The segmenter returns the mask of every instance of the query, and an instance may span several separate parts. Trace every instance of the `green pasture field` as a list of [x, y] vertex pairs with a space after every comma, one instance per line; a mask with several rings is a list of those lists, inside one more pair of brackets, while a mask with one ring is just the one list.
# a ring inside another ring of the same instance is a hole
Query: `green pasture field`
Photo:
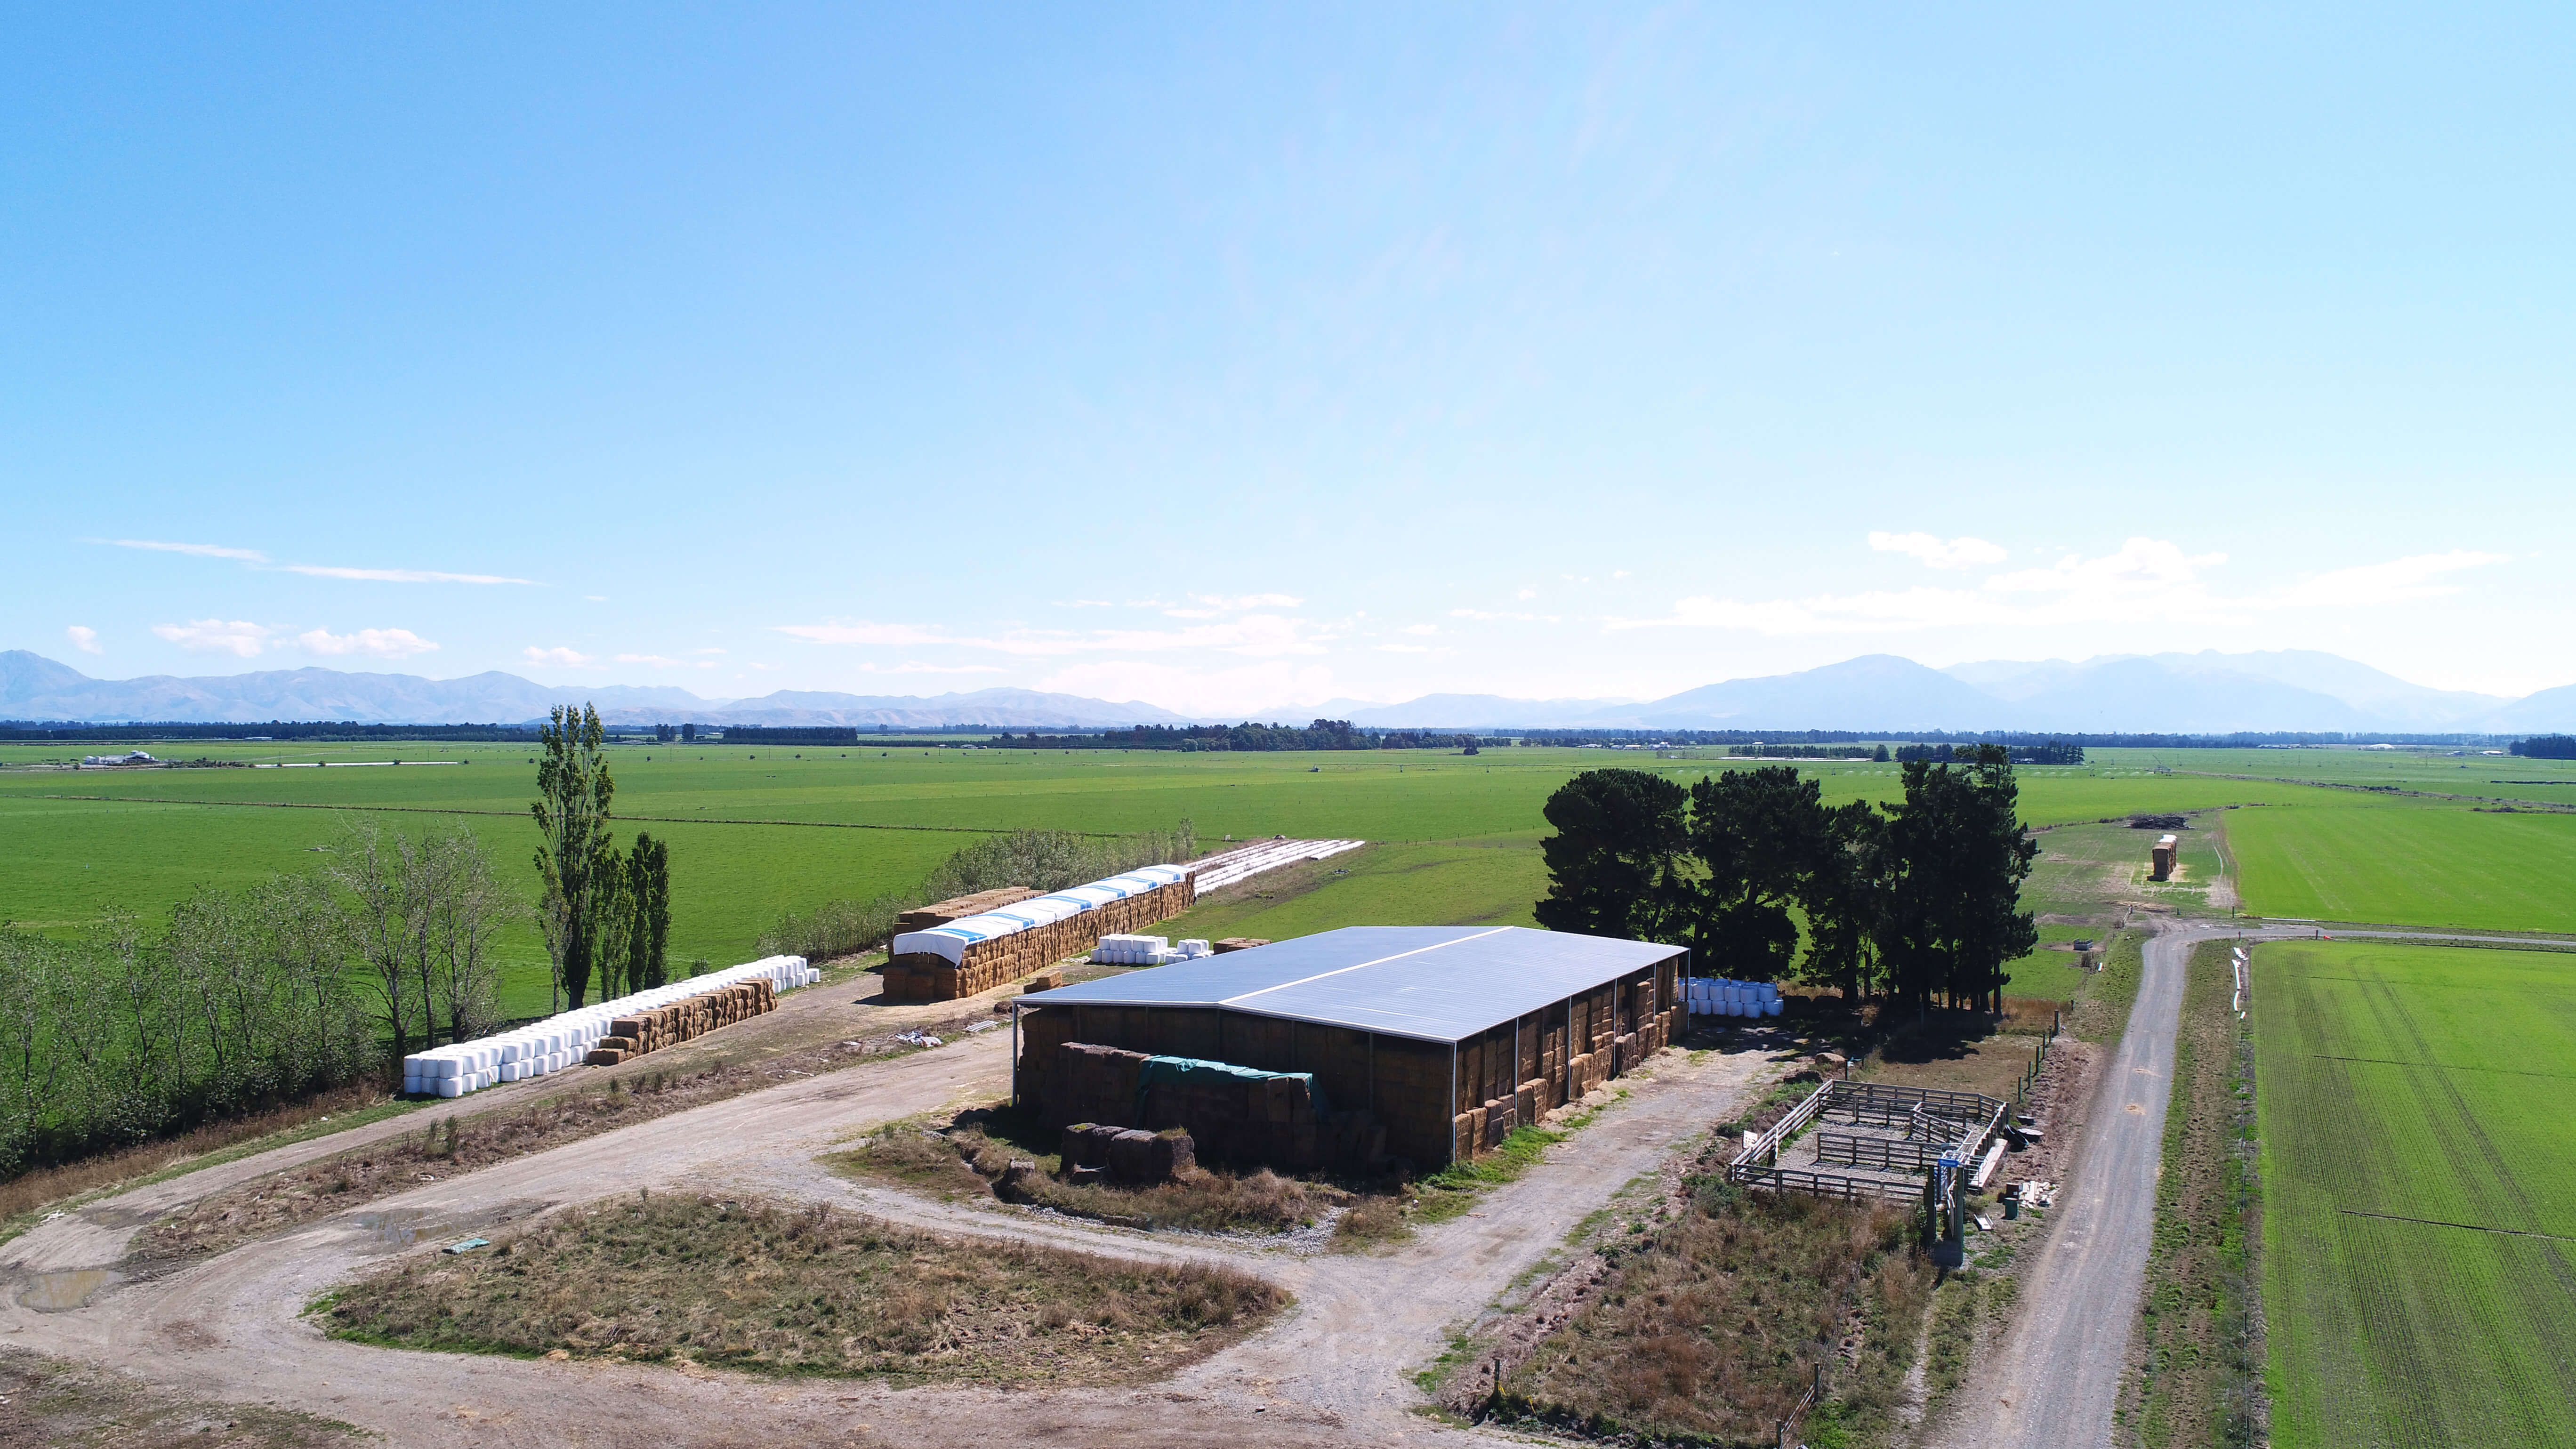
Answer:
[[2222, 775], [2576, 806], [2576, 761], [2538, 760], [2483, 753], [2484, 747], [2410, 746], [2387, 750], [2347, 747], [2223, 750], [2089, 750], [2090, 767], [2107, 770], [2164, 766], [2180, 773]]
[[[1193, 822], [1204, 845], [1269, 836], [1364, 838], [1381, 844], [1295, 897], [1220, 902], [1177, 927], [1184, 934], [1285, 936], [1352, 922], [1524, 922], [1545, 881], [1538, 853], [1544, 799], [1574, 772], [1610, 766], [1651, 770], [1685, 784], [1735, 763], [1715, 756], [1657, 759], [1652, 751], [1503, 747], [1476, 755], [1404, 752], [1264, 754], [968, 749], [891, 742], [843, 747], [631, 744], [612, 746], [619, 816], [671, 843], [674, 879], [673, 957], [727, 963], [749, 955], [759, 932], [783, 910], [910, 889], [942, 857], [987, 833], [1034, 827], [1125, 834]], [[345, 813], [366, 812], [390, 827], [466, 822], [485, 840], [502, 872], [532, 890], [534, 751], [526, 745], [180, 743], [152, 749], [165, 756], [256, 764], [454, 761], [350, 768], [222, 768], [115, 771], [44, 768], [78, 760], [79, 745], [0, 745], [0, 917], [59, 932], [81, 930], [119, 908], [154, 918], [199, 884], [235, 885], [316, 865]], [[2242, 801], [2297, 801], [2320, 812], [2379, 806], [2361, 792], [2157, 772], [2152, 761], [2119, 759], [2097, 767], [2024, 767], [2023, 812], [2035, 825], [2086, 822], [2143, 810], [2193, 810]], [[536, 933], [524, 925], [504, 939], [506, 1011], [524, 1015], [544, 1008], [546, 971]], [[1802, 763], [1830, 801], [1891, 798], [1902, 788], [1895, 765]]]
[[2576, 1119], [2564, 1107], [2576, 1084], [2576, 956], [2559, 953], [2342, 942], [2292, 942], [2256, 946], [2250, 1023], [2255, 1044], [2271, 1441], [2280, 1446], [2576, 1444], [2576, 1148]]
[[2253, 913], [2307, 919], [2515, 931], [2576, 933], [2576, 814], [2500, 813], [2418, 802], [2372, 809], [2250, 808], [2228, 813], [2227, 833], [2237, 859], [2245, 908]]

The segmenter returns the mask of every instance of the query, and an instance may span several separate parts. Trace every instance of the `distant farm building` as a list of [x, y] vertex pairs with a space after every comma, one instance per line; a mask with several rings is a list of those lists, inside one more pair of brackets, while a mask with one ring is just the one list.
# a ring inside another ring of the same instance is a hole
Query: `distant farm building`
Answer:
[[107, 767], [163, 763], [147, 752], [138, 749], [123, 755], [84, 755], [82, 763], [85, 767]]
[[2151, 880], [2162, 882], [2170, 880], [2178, 859], [2179, 850], [2178, 837], [2169, 833], [2160, 837], [2152, 851]]
[[1054, 1127], [1092, 1121], [1146, 1131], [1186, 1127], [1205, 1156], [1296, 1167], [1400, 1158], [1428, 1169], [1495, 1147], [1511, 1130], [1633, 1068], [1683, 1029], [1679, 982], [1687, 951], [1674, 946], [1507, 927], [1352, 927], [1024, 996], [1016, 1013], [1015, 1095]]

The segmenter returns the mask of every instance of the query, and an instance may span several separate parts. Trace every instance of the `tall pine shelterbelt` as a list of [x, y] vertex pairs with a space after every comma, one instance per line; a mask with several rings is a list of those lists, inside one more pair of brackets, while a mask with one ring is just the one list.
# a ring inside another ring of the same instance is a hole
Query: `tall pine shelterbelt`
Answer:
[[627, 896], [631, 914], [626, 956], [625, 991], [632, 992], [662, 985], [668, 980], [667, 949], [670, 920], [670, 889], [667, 843], [640, 832], [627, 858]]
[[1552, 880], [1548, 894], [1534, 906], [1537, 921], [1549, 930], [1628, 939], [1660, 939], [1678, 925], [1684, 885], [1677, 864], [1687, 845], [1683, 788], [1661, 776], [1638, 770], [1608, 769], [1579, 773], [1548, 799], [1543, 814], [1558, 833], [1540, 844]]
[[1857, 1002], [1873, 984], [1874, 948], [1888, 861], [1885, 820], [1868, 801], [1853, 801], [1831, 809], [1820, 809], [1818, 837], [1805, 875], [1798, 884], [1797, 899], [1809, 926], [1809, 949], [1800, 971], [1805, 980], [1837, 987], [1848, 1001]]
[[543, 837], [534, 859], [544, 887], [539, 914], [554, 968], [558, 1010], [580, 1006], [595, 970], [614, 971], [627, 933], [625, 874], [610, 832], [610, 808], [615, 789], [604, 752], [604, 730], [594, 708], [585, 704], [577, 714], [570, 706], [557, 706], [541, 731], [540, 798], [530, 807]]
[[2034, 915], [2019, 910], [2019, 888], [2039, 850], [2016, 817], [2017, 788], [2007, 750], [1987, 744], [1956, 764], [1909, 760], [1903, 770], [1905, 800], [1891, 808], [1885, 835], [1889, 869], [1878, 926], [1879, 950], [1894, 993], [1923, 1009], [1934, 1003], [1999, 1008], [2004, 964], [2032, 950], [2038, 940]]
[[1821, 852], [1824, 820], [1819, 781], [1788, 765], [1728, 771], [1692, 786], [1689, 849], [1706, 873], [1690, 894], [1692, 943], [1700, 972], [1734, 979], [1776, 981], [1788, 975], [1796, 955], [1800, 932], [1790, 910]]

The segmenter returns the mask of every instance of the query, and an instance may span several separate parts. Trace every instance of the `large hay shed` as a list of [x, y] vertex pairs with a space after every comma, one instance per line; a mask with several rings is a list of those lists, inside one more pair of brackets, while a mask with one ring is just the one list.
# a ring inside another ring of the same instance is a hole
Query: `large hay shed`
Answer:
[[1515, 1127], [1622, 1074], [1670, 1041], [1683, 1028], [1678, 983], [1688, 952], [1677, 946], [1507, 927], [1351, 927], [1020, 997], [1015, 1006], [1014, 1097], [1051, 1122], [1075, 1109], [1076, 1084], [1063, 1080], [1067, 1043], [1226, 1063], [1268, 1072], [1310, 1073], [1334, 1112], [1369, 1112], [1385, 1129], [1385, 1151], [1422, 1168], [1435, 1168], [1494, 1146]]

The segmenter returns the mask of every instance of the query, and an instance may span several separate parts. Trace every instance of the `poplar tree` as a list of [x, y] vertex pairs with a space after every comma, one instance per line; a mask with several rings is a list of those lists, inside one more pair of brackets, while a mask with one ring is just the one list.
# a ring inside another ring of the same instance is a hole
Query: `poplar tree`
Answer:
[[530, 806], [542, 836], [534, 859], [542, 884], [540, 917], [554, 970], [558, 1010], [580, 1007], [595, 969], [613, 971], [628, 924], [622, 914], [627, 883], [609, 826], [614, 787], [604, 752], [604, 729], [594, 707], [586, 704], [577, 713], [571, 706], [557, 706], [541, 730], [540, 798]]
[[670, 890], [667, 843], [640, 832], [627, 859], [628, 900], [631, 914], [627, 946], [626, 991], [633, 992], [664, 984], [667, 980], [667, 946], [670, 923]]

